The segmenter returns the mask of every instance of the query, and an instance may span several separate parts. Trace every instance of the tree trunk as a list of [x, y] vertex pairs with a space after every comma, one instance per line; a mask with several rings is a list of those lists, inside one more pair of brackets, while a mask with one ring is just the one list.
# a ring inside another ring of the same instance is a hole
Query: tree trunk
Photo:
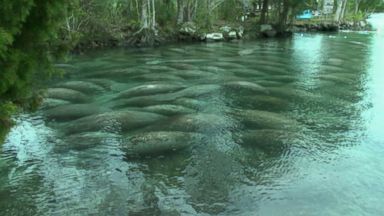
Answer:
[[158, 37], [156, 29], [155, 3], [154, 0], [142, 0], [141, 3], [141, 13], [140, 22], [141, 26], [140, 30], [136, 32], [133, 36], [128, 42], [133, 45], [142, 46], [151, 46], [156, 45], [156, 43], [160, 40]]
[[155, 4], [154, 0], [152, 0], [152, 22], [151, 29], [155, 32], [155, 36], [157, 34], [156, 31], [156, 15]]
[[348, 0], [344, 0], [343, 3], [342, 12], [341, 13], [340, 20], [343, 21], [344, 21], [345, 14], [346, 12], [346, 10], [347, 6], [346, 8]]
[[194, 14], [196, 14], [197, 6], [198, 1], [196, 0], [189, 0], [187, 7], [187, 19], [185, 21], [189, 22], [193, 20], [194, 19], [196, 15]]
[[141, 28], [144, 29], [150, 28], [149, 27], [148, 10], [148, 1], [146, 0], [144, 0], [142, 3], [141, 21]]
[[177, 24], [182, 24], [184, 21], [184, 7], [185, 9], [184, 4], [185, 0], [177, 0], [177, 11], [178, 9], [177, 16]]
[[192, 15], [192, 19], [195, 19], [196, 17], [198, 5], [198, 0], [194, 0], [194, 10]]
[[340, 21], [342, 11], [343, 1], [344, 0], [337, 0], [337, 6], [336, 13], [334, 19], [335, 22], [339, 23]]
[[359, 9], [359, 7], [361, 0], [355, 0], [355, 9], [354, 14], [356, 15], [358, 13]]
[[242, 6], [243, 14], [246, 15], [247, 11], [247, 9], [248, 5], [246, 0], [242, 0]]
[[268, 10], [269, 4], [268, 0], [263, 0], [263, 3], [261, 13], [260, 22], [261, 24], [265, 24], [267, 23], [268, 15]]
[[206, 11], [207, 9], [206, 24], [206, 28], [210, 29], [211, 27], [211, 0], [207, 0]]
[[288, 2], [288, 0], [283, 0], [283, 4], [281, 9], [281, 4], [278, 4], [277, 9], [278, 7], [279, 13], [279, 21], [278, 26], [279, 24], [279, 29], [277, 29], [281, 32], [285, 31], [287, 21], [290, 8]]
[[135, 3], [136, 7], [136, 8], [137, 18], [141, 17], [140, 16], [139, 7], [139, 4], [137, 0], [135, 0], [136, 5]]

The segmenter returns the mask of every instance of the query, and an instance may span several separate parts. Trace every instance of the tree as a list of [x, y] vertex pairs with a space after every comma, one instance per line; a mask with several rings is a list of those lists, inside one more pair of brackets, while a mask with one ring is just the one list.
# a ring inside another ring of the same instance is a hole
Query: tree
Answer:
[[342, 20], [343, 22], [346, 12], [347, 8], [348, 0], [344, 0], [343, 3], [341, 11], [340, 20]]
[[185, 22], [189, 22], [196, 18], [196, 13], [198, 6], [198, 0], [177, 0], [177, 24], [181, 24]]
[[[291, 20], [291, 23], [293, 19], [296, 14], [304, 9], [310, 8], [315, 4], [310, 0], [271, 0], [269, 1], [268, 1], [270, 5], [267, 7], [268, 9], [264, 9], [264, 4], [263, 6], [261, 18], [260, 21], [262, 23], [271, 22], [277, 25], [277, 30], [281, 33], [283, 33], [287, 28], [287, 26]], [[264, 13], [267, 14], [269, 9], [269, 7], [273, 7], [271, 11], [273, 15], [274, 19], [268, 20], [267, 16], [262, 14]]]
[[[360, 12], [367, 13], [371, 13], [376, 11], [380, 12], [384, 11], [384, 1], [382, 0], [360, 0], [358, 7], [358, 9]], [[380, 9], [381, 7], [381, 11]]]
[[154, 0], [142, 0], [141, 4], [140, 25], [140, 29], [136, 32], [134, 33], [132, 38], [130, 42], [131, 44], [140, 45], [149, 45], [151, 46], [156, 45], [157, 41], [158, 31], [157, 33], [156, 22], [156, 15], [155, 4]]
[[16, 107], [28, 109], [35, 108], [39, 97], [35, 87], [41, 78], [49, 76], [53, 70], [51, 63], [64, 48], [59, 42], [57, 35], [58, 30], [66, 14], [67, 0], [2, 0], [0, 4], [0, 66], [1, 70], [0, 77], [0, 123], [1, 127], [10, 126], [9, 116]]
[[357, 14], [359, 11], [359, 6], [362, 1], [363, 0], [355, 0], [354, 4], [355, 2], [355, 7], [354, 14]]
[[267, 23], [268, 19], [268, 14], [269, 4], [269, 0], [263, 0], [261, 12], [260, 23], [263, 24]]
[[335, 22], [339, 23], [341, 19], [343, 5], [345, 0], [337, 0], [337, 5], [335, 14], [334, 19]]

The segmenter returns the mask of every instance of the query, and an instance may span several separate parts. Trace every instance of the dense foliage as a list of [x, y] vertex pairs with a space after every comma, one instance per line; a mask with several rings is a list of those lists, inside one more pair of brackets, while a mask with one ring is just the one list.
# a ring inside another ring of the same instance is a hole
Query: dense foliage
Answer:
[[63, 0], [1, 0], [0, 5], [0, 105], [0, 125], [2, 131], [10, 124], [9, 117], [17, 108], [23, 108], [30, 109], [36, 106], [38, 95], [34, 88], [39, 80], [48, 76], [52, 72], [51, 63], [54, 58], [59, 54], [61, 49], [58, 45], [58, 41], [57, 33], [60, 26], [62, 18], [66, 16], [65, 11], [67, 1]]
[[[158, 35], [168, 35], [173, 33], [182, 24], [188, 22], [194, 22], [201, 29], [211, 30], [215, 28], [215, 24], [224, 22], [228, 24], [243, 21], [246, 16], [255, 23], [270, 23], [275, 25], [281, 29], [285, 29], [289, 23], [293, 21], [295, 16], [305, 9], [309, 9], [321, 11], [325, 0], [110, 0], [106, 1], [98, 0], [75, 0], [72, 6], [72, 13], [67, 18], [66, 25], [62, 27], [67, 39], [72, 39], [77, 43], [98, 46], [114, 44], [119, 41], [142, 42], [155, 43], [156, 41], [152, 38], [162, 38]], [[335, 0], [335, 5], [334, 9], [335, 17], [334, 21], [354, 20], [352, 21], [362, 20], [368, 13], [378, 10], [384, 6], [384, 0]]]

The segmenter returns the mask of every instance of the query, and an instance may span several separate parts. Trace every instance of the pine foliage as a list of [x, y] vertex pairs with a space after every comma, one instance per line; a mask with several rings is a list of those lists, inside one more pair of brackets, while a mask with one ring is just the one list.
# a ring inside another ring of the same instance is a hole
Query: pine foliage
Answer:
[[[66, 6], [68, 1], [62, 0], [1, 0], [0, 3], [0, 120], [2, 123], [7, 122], [10, 114], [15, 110], [14, 107], [25, 108], [32, 108], [36, 101], [36, 93], [33, 88], [38, 82], [49, 76], [52, 71], [51, 63], [63, 49], [59, 46], [57, 33], [62, 21], [62, 18], [66, 16]], [[4, 123], [0, 125], [4, 128]]]

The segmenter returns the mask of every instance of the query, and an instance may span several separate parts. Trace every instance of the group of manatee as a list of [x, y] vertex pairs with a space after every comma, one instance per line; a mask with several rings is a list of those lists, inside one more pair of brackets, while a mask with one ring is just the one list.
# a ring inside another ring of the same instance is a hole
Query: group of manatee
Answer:
[[[302, 132], [312, 123], [306, 119], [301, 119], [286, 115], [285, 110], [297, 104], [321, 104], [328, 103], [330, 108], [337, 106], [348, 106], [352, 102], [335, 97], [335, 101], [329, 101], [320, 94], [295, 87], [295, 83], [300, 81], [297, 75], [290, 68], [286, 59], [275, 57], [269, 53], [264, 61], [262, 53], [255, 58], [251, 51], [238, 53], [241, 58], [235, 59], [225, 56], [218, 61], [213, 61], [209, 59], [187, 58], [179, 61], [149, 60], [151, 56], [122, 67], [87, 67], [88, 65], [69, 66], [65, 78], [54, 81], [46, 91], [41, 113], [52, 127], [56, 128], [63, 144], [69, 148], [80, 149], [107, 144], [109, 140], [117, 140], [122, 150], [128, 155], [140, 156], [145, 155], [155, 155], [189, 149], [206, 144], [212, 130], [217, 130], [230, 122], [232, 126], [224, 128], [238, 145], [264, 150], [284, 148], [288, 145], [302, 140]], [[351, 75], [340, 70], [338, 65], [344, 61], [340, 59], [331, 59], [324, 67], [331, 72], [314, 77], [324, 86], [344, 85], [354, 81]], [[246, 65], [247, 61], [252, 61], [253, 57], [258, 64]], [[181, 53], [183, 49], [167, 51]], [[167, 52], [161, 54], [167, 56]]]

